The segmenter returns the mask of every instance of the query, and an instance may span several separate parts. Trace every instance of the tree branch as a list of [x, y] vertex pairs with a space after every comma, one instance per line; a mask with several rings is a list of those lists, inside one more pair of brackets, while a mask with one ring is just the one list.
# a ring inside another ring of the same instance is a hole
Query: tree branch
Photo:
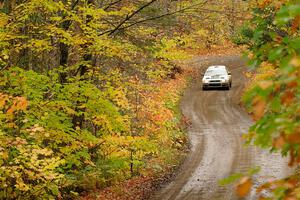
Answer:
[[[152, 4], [158, 0], [152, 0], [146, 4], [142, 6], [138, 9], [136, 10], [132, 13], [126, 16], [127, 17], [123, 20], [113, 29], [104, 33], [105, 35], [105, 33], [109, 33], [109, 35], [111, 35], [116, 32], [120, 27], [121, 29], [121, 26], [133, 17], [144, 9]], [[102, 35], [104, 34], [99, 34]]]
[[173, 12], [163, 14], [159, 16], [152, 17], [134, 22], [133, 23], [122, 27], [122, 25], [128, 21], [135, 15], [141, 11], [141, 10], [158, 0], [152, 0], [147, 4], [143, 6], [134, 12], [130, 15], [127, 15], [127, 17], [125, 19], [112, 29], [105, 31], [99, 34], [99, 36], [104, 35], [106, 34], [111, 35], [117, 31], [118, 30], [123, 30], [131, 27], [138, 24], [153, 20], [159, 19], [164, 17], [169, 16], [176, 14], [180, 12], [183, 12], [187, 10], [193, 9], [198, 6], [202, 6], [209, 2], [211, 0], [206, 0], [206, 1], [188, 6]]
[[207, 3], [209, 1], [207, 1], [200, 3], [196, 4], [180, 9], [179, 10], [168, 13], [167, 13], [157, 16], [152, 17], [137, 21], [125, 26], [119, 28], [118, 30], [123, 30], [129, 28], [138, 24], [143, 23], [145, 22], [154, 20], [169, 16], [179, 13], [192, 9], [196, 8], [195, 7], [203, 5]]
[[117, 0], [113, 2], [105, 6], [107, 7], [103, 8], [104, 11], [106, 11], [111, 7], [116, 4], [122, 1], [123, 0]]

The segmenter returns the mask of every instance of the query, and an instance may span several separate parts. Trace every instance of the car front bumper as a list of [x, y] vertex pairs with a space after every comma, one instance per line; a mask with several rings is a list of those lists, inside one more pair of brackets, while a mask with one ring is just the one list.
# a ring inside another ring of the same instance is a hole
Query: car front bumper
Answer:
[[220, 88], [229, 87], [230, 85], [230, 83], [228, 82], [207, 82], [209, 83], [204, 83], [202, 84], [204, 88]]

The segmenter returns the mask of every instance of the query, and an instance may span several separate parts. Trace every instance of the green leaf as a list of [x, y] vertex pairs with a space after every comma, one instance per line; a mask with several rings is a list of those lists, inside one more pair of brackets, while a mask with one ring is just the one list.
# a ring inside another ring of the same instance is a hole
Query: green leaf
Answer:
[[230, 176], [219, 181], [219, 184], [222, 186], [224, 186], [235, 182], [244, 176], [244, 174], [240, 173], [235, 173], [237, 174], [230, 175]]

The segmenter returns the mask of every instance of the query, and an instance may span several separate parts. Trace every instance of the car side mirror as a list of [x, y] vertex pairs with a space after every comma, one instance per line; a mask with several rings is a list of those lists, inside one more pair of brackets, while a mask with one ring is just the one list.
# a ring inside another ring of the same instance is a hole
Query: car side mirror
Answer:
[[231, 75], [231, 72], [228, 72], [228, 75]]

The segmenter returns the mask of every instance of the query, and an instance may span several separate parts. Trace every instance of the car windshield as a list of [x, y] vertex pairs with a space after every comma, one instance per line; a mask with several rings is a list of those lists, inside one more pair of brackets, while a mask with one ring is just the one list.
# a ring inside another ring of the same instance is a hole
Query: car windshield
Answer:
[[206, 71], [205, 76], [209, 76], [222, 75], [227, 75], [227, 73], [225, 69], [218, 69], [210, 70], [210, 69]]

